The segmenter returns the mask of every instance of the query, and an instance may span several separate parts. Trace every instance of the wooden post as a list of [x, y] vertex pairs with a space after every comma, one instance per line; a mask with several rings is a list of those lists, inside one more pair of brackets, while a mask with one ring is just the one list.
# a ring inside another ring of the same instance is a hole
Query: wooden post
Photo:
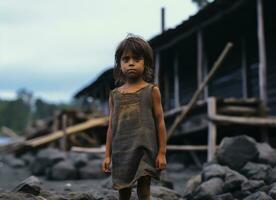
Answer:
[[174, 107], [177, 108], [180, 106], [179, 93], [179, 76], [178, 73], [179, 75], [178, 71], [179, 65], [178, 57], [177, 53], [175, 53], [174, 60]]
[[165, 30], [165, 9], [163, 6], [161, 9], [161, 32], [163, 33]]
[[67, 133], [66, 129], [67, 125], [67, 116], [68, 115], [64, 114], [62, 116], [62, 125], [63, 137], [61, 139], [61, 144], [60, 148], [64, 151], [66, 152], [67, 150]]
[[[197, 87], [199, 87], [203, 80], [203, 42], [202, 33], [200, 29], [197, 33]], [[201, 99], [202, 99], [203, 96], [202, 95], [198, 98]]]
[[[210, 121], [208, 123], [208, 151], [207, 160], [210, 161], [214, 158], [215, 153], [216, 149], [216, 144], [217, 132], [216, 125], [214, 122]], [[208, 112], [208, 117], [210, 118], [216, 115], [216, 101], [215, 97], [211, 97], [207, 99], [208, 106], [207, 104]]]
[[156, 52], [155, 57], [155, 68], [154, 77], [154, 81], [158, 86], [159, 84], [159, 77], [160, 63], [160, 53], [158, 52]]
[[265, 36], [264, 28], [263, 11], [263, 1], [261, 0], [257, 0], [257, 19], [258, 33], [259, 59], [259, 81], [260, 97], [266, 107], [267, 104], [267, 68], [266, 55]]
[[[260, 98], [261, 98], [264, 109], [266, 108], [267, 104], [267, 67], [266, 54], [265, 35], [264, 29], [263, 6], [263, 0], [257, 0], [257, 19], [258, 33], [259, 59], [259, 84]], [[266, 127], [261, 127], [261, 132], [262, 140], [268, 142], [268, 132]]]
[[248, 74], [247, 61], [246, 48], [246, 44], [245, 37], [242, 37], [241, 46], [241, 65], [242, 81], [242, 90], [243, 98], [247, 98], [249, 97], [248, 90]]
[[[169, 85], [170, 83], [169, 78], [169, 74], [167, 73], [170, 73], [165, 71], [163, 74], [164, 74], [163, 78], [164, 82], [163, 81], [164, 89], [164, 106], [166, 110], [169, 110], [170, 108], [170, 96]], [[164, 70], [166, 70], [165, 68]]]

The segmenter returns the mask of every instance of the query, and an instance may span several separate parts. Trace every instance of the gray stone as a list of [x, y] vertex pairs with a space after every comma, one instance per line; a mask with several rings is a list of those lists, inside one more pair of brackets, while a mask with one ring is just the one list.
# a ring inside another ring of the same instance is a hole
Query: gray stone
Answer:
[[66, 161], [62, 161], [58, 163], [51, 168], [49, 173], [47, 174], [47, 178], [53, 180], [73, 180], [78, 178], [78, 174], [77, 170], [71, 162], [72, 161], [67, 160]]
[[261, 180], [267, 181], [271, 170], [271, 167], [268, 165], [255, 163], [249, 162], [241, 169], [242, 174], [246, 176], [248, 179]]
[[13, 155], [11, 154], [10, 154], [3, 156], [3, 158], [2, 159], [4, 163], [13, 168], [21, 168], [25, 167], [25, 164], [23, 160], [17, 158]]
[[175, 191], [165, 187], [159, 186], [151, 186], [151, 194], [153, 198], [160, 199], [173, 200], [177, 200], [181, 199], [180, 193], [179, 195], [176, 191]]
[[89, 160], [88, 157], [88, 155], [84, 153], [70, 152], [68, 157], [73, 163], [76, 168], [78, 168], [86, 166]]
[[192, 198], [195, 200], [201, 200], [210, 199], [216, 195], [222, 194], [223, 192], [223, 180], [220, 178], [215, 177], [207, 181], [202, 183], [192, 194]]
[[234, 198], [231, 193], [224, 193], [226, 194], [217, 195], [212, 199], [214, 200], [234, 200]]
[[21, 183], [12, 190], [12, 192], [17, 192], [28, 193], [34, 195], [38, 195], [40, 193], [41, 187], [41, 183], [38, 178], [34, 176], [30, 176], [30, 177], [21, 182]]
[[232, 137], [227, 137], [223, 139], [219, 147], [217, 154], [217, 158], [219, 163], [225, 165], [226, 165], [233, 169], [238, 170], [242, 168], [246, 163], [255, 159], [258, 157], [257, 143], [254, 139], [244, 135], [240, 136]]
[[260, 180], [249, 180], [243, 183], [242, 184], [241, 188], [243, 191], [247, 191], [254, 192], [258, 190], [260, 188], [265, 185], [264, 181]]
[[270, 171], [269, 176], [269, 181], [270, 183], [274, 183], [275, 182], [276, 184], [276, 167], [275, 167]]
[[224, 189], [223, 187], [224, 192], [231, 192], [237, 190], [241, 188], [241, 184], [246, 181], [247, 181], [247, 178], [239, 173], [239, 172], [233, 170], [227, 167], [226, 168], [226, 177], [225, 175]]
[[83, 179], [100, 179], [105, 178], [109, 175], [105, 173], [103, 173], [101, 168], [102, 164], [102, 160], [91, 160], [93, 161], [89, 161], [86, 166], [79, 169], [80, 178]]
[[66, 157], [65, 153], [57, 149], [53, 148], [48, 148], [46, 149], [40, 150], [37, 154], [34, 161], [31, 163], [30, 168], [31, 172], [35, 175], [44, 175], [47, 169], [48, 168], [52, 167], [55, 164], [61, 161], [66, 159]]
[[272, 167], [276, 166], [276, 150], [272, 148], [269, 144], [265, 143], [259, 143], [258, 142], [257, 147], [259, 153], [258, 160], [259, 162], [271, 165]]
[[205, 181], [206, 181], [214, 177], [218, 177], [224, 179], [226, 173], [226, 169], [225, 167], [218, 164], [212, 164], [208, 165], [203, 168], [202, 175], [202, 180]]
[[202, 176], [200, 175], [196, 175], [198, 176], [195, 176], [188, 180], [188, 181], [184, 189], [184, 191], [183, 196], [185, 197], [189, 197], [202, 182]]
[[244, 200], [273, 200], [272, 198], [265, 193], [263, 192], [258, 192], [254, 193], [243, 199]]

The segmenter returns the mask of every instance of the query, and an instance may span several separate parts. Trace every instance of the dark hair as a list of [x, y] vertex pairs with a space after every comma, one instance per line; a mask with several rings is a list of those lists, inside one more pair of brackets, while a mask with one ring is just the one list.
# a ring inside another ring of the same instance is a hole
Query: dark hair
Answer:
[[125, 81], [125, 77], [121, 70], [120, 62], [122, 54], [126, 51], [130, 51], [136, 56], [142, 56], [144, 60], [144, 64], [145, 66], [143, 75], [143, 79], [147, 82], [153, 82], [153, 67], [154, 63], [153, 58], [153, 53], [152, 49], [148, 43], [142, 38], [138, 36], [132, 34], [128, 34], [126, 38], [122, 41], [121, 41], [116, 50], [115, 55], [115, 64], [113, 72], [114, 77], [116, 86], [118, 83], [119, 85], [124, 83]]

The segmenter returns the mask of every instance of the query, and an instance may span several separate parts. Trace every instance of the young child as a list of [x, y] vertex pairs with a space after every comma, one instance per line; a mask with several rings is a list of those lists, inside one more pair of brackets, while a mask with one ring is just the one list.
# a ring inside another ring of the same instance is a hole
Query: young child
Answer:
[[[147, 42], [141, 38], [133, 35], [130, 35], [120, 43], [116, 50], [115, 57], [114, 76], [116, 83], [122, 85], [111, 91], [109, 99], [109, 105], [110, 109], [109, 122], [107, 133], [105, 158], [102, 167], [104, 172], [111, 172], [113, 183], [113, 188], [119, 190], [119, 200], [130, 200], [132, 186], [137, 182], [137, 193], [140, 200], [150, 200], [150, 187], [151, 177], [160, 180], [160, 171], [166, 168], [166, 132], [159, 88], [152, 83], [153, 75], [153, 53], [151, 48]], [[109, 168], [112, 159], [112, 171]]]

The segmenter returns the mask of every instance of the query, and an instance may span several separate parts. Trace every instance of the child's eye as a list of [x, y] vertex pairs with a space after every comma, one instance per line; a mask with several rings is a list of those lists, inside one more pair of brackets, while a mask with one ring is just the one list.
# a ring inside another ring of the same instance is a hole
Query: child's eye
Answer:
[[141, 56], [136, 56], [132, 58], [136, 61], [138, 61], [142, 60], [142, 57]]

